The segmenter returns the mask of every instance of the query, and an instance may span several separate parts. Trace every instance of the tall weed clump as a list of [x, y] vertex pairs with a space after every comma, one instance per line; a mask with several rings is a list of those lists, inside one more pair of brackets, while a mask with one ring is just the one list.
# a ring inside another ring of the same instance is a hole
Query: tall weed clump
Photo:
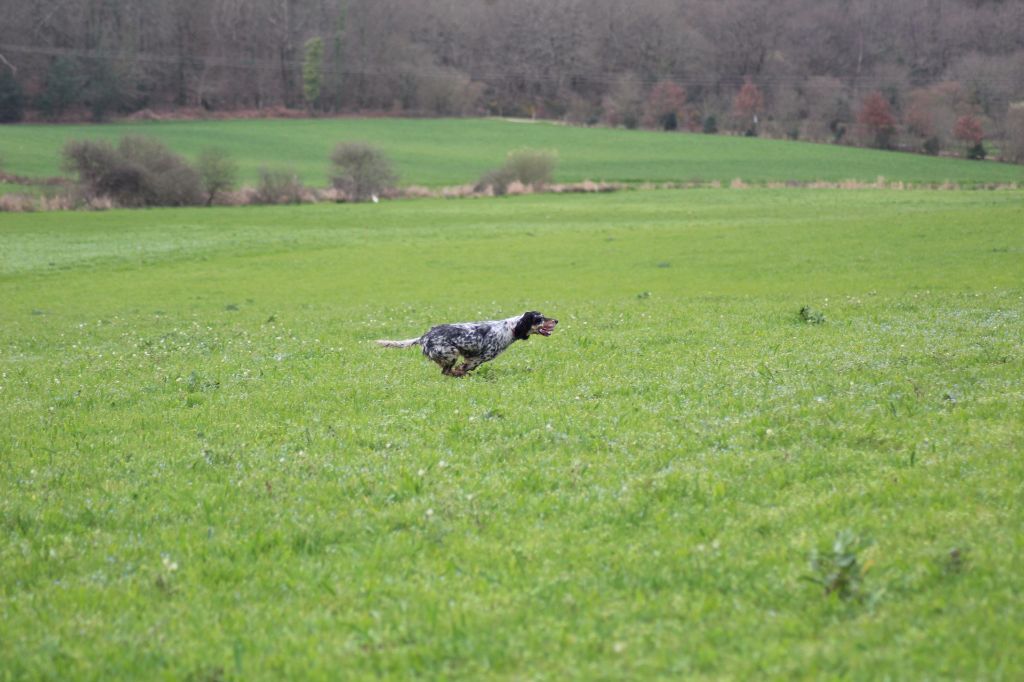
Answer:
[[861, 599], [866, 596], [863, 586], [864, 579], [873, 564], [872, 560], [864, 560], [862, 556], [871, 543], [864, 541], [849, 530], [839, 532], [830, 546], [816, 549], [811, 553], [810, 562], [811, 573], [802, 577], [822, 588], [824, 596], [837, 595], [841, 600]]
[[155, 139], [137, 136], [124, 136], [116, 147], [104, 141], [72, 140], [65, 145], [63, 152], [65, 170], [77, 173], [80, 190], [89, 198], [108, 198], [118, 205], [128, 207], [171, 206], [190, 206], [204, 203], [200, 173], [186, 161]]

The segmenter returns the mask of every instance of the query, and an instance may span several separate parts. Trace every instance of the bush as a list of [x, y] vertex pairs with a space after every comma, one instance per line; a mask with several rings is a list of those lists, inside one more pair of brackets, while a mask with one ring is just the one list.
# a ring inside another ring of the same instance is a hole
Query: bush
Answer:
[[77, 173], [81, 188], [92, 197], [108, 197], [118, 205], [128, 207], [197, 205], [203, 202], [200, 174], [183, 159], [166, 148], [162, 143], [148, 138], [129, 136], [122, 138], [117, 148], [106, 142], [98, 141], [69, 141], [63, 151], [65, 170]]
[[504, 195], [513, 182], [518, 182], [523, 185], [538, 189], [550, 183], [557, 158], [554, 153], [545, 151], [524, 149], [515, 151], [509, 153], [505, 163], [502, 167], [488, 171], [480, 178], [476, 186], [478, 191], [490, 187], [495, 195]]
[[393, 189], [397, 179], [390, 162], [383, 152], [369, 144], [357, 142], [340, 143], [331, 154], [331, 161], [334, 167], [331, 180], [334, 187], [344, 192], [348, 198], [354, 201], [364, 201]]
[[204, 201], [200, 173], [183, 158], [169, 150], [164, 144], [154, 139], [138, 136], [126, 136], [121, 139], [118, 150], [124, 158], [144, 169], [147, 189], [150, 193], [150, 200], [142, 205], [157, 206], [179, 206], [200, 205]]
[[500, 196], [506, 194], [509, 186], [515, 179], [510, 173], [507, 168], [503, 167], [502, 168], [492, 169], [484, 173], [478, 181], [474, 189], [479, 192], [484, 191], [488, 188], [496, 195]]
[[987, 152], [982, 142], [978, 142], [978, 143], [969, 148], [966, 153], [966, 158], [972, 160], [983, 160], [987, 157]]
[[718, 132], [718, 129], [716, 117], [713, 115], [708, 115], [704, 120], [702, 129], [703, 133], [708, 134], [714, 134]]
[[253, 201], [259, 204], [296, 204], [301, 203], [304, 188], [296, 173], [290, 169], [269, 169], [264, 167], [260, 169], [258, 186]]
[[540, 187], [550, 183], [557, 158], [554, 153], [545, 151], [524, 149], [511, 152], [508, 156], [505, 165], [515, 179], [526, 185]]
[[212, 205], [218, 193], [230, 191], [237, 185], [238, 166], [232, 161], [224, 150], [211, 148], [203, 150], [197, 162], [197, 167], [200, 175], [203, 188], [207, 198], [206, 205]]
[[941, 147], [940, 139], [933, 134], [924, 141], [922, 149], [925, 154], [935, 156], [939, 154]]

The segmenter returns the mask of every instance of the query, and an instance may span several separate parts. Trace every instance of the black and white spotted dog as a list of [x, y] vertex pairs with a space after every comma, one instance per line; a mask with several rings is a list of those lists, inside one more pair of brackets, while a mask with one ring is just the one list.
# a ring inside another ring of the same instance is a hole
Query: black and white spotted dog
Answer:
[[[551, 335], [559, 320], [543, 316], [540, 312], [530, 311], [521, 315], [501, 320], [437, 325], [419, 337], [400, 341], [378, 340], [378, 344], [385, 347], [406, 348], [420, 344], [424, 355], [438, 364], [445, 375], [457, 377], [463, 376], [483, 363], [494, 359], [517, 340], [526, 340], [533, 334], [539, 334], [546, 337]], [[461, 354], [463, 361], [457, 368], [455, 364]]]

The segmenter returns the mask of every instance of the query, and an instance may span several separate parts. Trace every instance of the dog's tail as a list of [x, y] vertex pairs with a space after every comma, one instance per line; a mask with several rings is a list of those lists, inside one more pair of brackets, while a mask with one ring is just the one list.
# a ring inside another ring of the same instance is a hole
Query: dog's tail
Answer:
[[397, 348], [406, 348], [420, 344], [421, 337], [404, 340], [377, 340], [376, 343], [382, 347]]

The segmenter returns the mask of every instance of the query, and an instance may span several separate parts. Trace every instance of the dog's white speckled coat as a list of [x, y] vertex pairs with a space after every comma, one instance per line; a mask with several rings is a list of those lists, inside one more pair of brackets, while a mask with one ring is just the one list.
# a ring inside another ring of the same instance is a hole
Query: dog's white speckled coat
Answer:
[[[448, 324], [434, 326], [420, 337], [401, 341], [379, 340], [378, 344], [385, 347], [406, 348], [415, 345], [421, 345], [423, 354], [438, 364], [446, 376], [463, 376], [481, 364], [495, 358], [517, 340], [527, 340], [531, 334], [551, 335], [558, 320], [544, 317], [540, 312], [531, 311], [519, 316], [499, 320]], [[454, 367], [461, 355], [464, 363]]]

